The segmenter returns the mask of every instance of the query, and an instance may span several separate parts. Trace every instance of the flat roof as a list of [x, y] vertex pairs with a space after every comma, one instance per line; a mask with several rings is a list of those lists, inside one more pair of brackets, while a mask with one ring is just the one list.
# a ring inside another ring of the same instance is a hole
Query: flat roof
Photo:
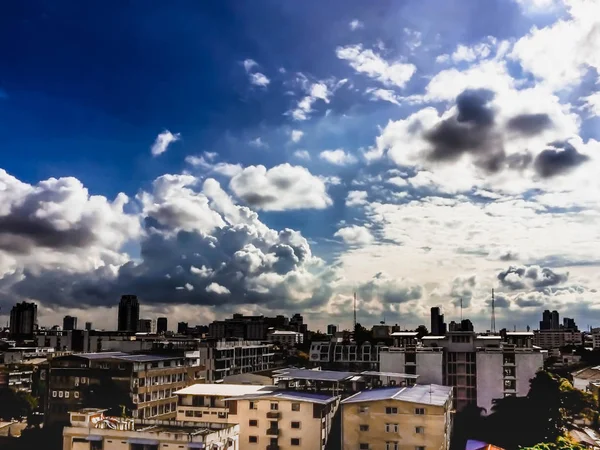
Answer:
[[297, 335], [302, 333], [286, 330], [275, 330], [271, 332], [270, 333], [270, 334], [289, 335]]
[[[506, 332], [506, 335], [509, 336], [514, 336], [523, 335], [528, 336], [532, 336], [535, 334], [531, 331], [518, 331], [514, 332]], [[560, 330], [547, 330], [550, 331], [562, 331]], [[547, 331], [545, 330], [544, 330], [542, 331]]]
[[269, 399], [278, 399], [302, 402], [307, 402], [321, 404], [327, 404], [333, 402], [336, 398], [336, 396], [325, 395], [299, 391], [272, 391], [274, 392], [261, 394], [262, 393], [245, 395], [226, 399], [227, 400], [247, 400], [268, 398]]
[[420, 339], [425, 340], [434, 340], [447, 339], [447, 336], [441, 335], [437, 336], [424, 336]]
[[368, 371], [364, 371], [360, 373], [360, 375], [369, 376], [380, 376], [393, 377], [402, 378], [413, 379], [417, 379], [419, 375], [410, 374], [395, 372], [390, 372]]
[[279, 371], [277, 375], [282, 378], [302, 379], [306, 380], [325, 381], [343, 381], [353, 376], [359, 374], [354, 372], [332, 371], [315, 370], [305, 369], [284, 369]]
[[476, 336], [476, 339], [491, 340], [501, 340], [501, 336], [497, 336], [493, 335], [492, 336], [488, 335], [480, 335]]
[[382, 400], [395, 400], [437, 406], [443, 406], [451, 396], [452, 387], [432, 384], [430, 385], [415, 385], [411, 387], [395, 387], [367, 390], [362, 391], [341, 401], [343, 404], [367, 402]]
[[175, 392], [175, 394], [186, 395], [195, 395], [218, 396], [227, 397], [240, 396], [259, 393], [270, 393], [277, 388], [274, 386], [253, 385], [243, 384], [226, 384], [222, 383], [216, 384], [203, 384], [199, 383], [182, 389]]
[[406, 331], [402, 332], [394, 332], [389, 335], [392, 336], [397, 336], [399, 337], [404, 336], [409, 337], [413, 337], [418, 335], [418, 332], [414, 331]]
[[69, 355], [70, 356], [82, 357], [90, 360], [107, 359], [116, 359], [125, 361], [140, 362], [149, 362], [182, 359], [185, 357], [177, 357], [153, 354], [134, 354], [115, 351], [117, 352], [107, 352], [85, 353]]

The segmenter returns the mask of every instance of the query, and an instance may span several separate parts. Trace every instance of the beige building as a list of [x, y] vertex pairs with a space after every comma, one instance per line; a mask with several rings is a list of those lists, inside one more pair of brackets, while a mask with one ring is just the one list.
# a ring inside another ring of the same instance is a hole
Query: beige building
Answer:
[[449, 448], [452, 420], [452, 386], [430, 385], [415, 385], [411, 387], [395, 387], [362, 391], [342, 401], [342, 450], [445, 450]]
[[104, 410], [89, 408], [74, 412], [70, 412], [70, 426], [66, 426], [63, 430], [63, 450], [158, 450], [183, 449], [188, 450], [197, 449], [216, 450], [220, 449], [233, 450], [239, 450], [239, 425], [198, 423], [131, 419], [104, 416]]
[[279, 390], [272, 386], [218, 384], [198, 384], [175, 392], [179, 396], [177, 415], [178, 420], [240, 424], [240, 445], [242, 449], [294, 450], [301, 449], [319, 450], [324, 449], [330, 434], [334, 417], [339, 404], [339, 397], [302, 392]]

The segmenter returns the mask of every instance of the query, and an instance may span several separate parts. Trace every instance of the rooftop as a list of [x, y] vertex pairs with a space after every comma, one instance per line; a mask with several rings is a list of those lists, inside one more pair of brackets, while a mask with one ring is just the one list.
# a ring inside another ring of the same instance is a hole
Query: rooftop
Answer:
[[297, 335], [301, 333], [295, 331], [281, 330], [275, 330], [271, 332], [271, 334], [278, 335]]
[[267, 398], [268, 399], [276, 399], [323, 404], [327, 404], [333, 402], [336, 398], [336, 396], [332, 396], [298, 391], [274, 391], [270, 393], [261, 393], [245, 395], [237, 397], [229, 398], [226, 400], [247, 400]]
[[175, 392], [175, 394], [182, 395], [196, 395], [215, 396], [230, 397], [261, 393], [269, 393], [276, 389], [274, 386], [231, 384], [221, 384], [196, 384], [182, 389]]
[[367, 402], [382, 400], [394, 400], [436, 406], [443, 406], [451, 396], [452, 387], [432, 384], [430, 385], [415, 385], [411, 387], [395, 387], [367, 390], [362, 391], [349, 397], [342, 401], [343, 404]]
[[441, 335], [437, 336], [424, 336], [420, 339], [425, 340], [434, 340], [447, 339], [447, 336]]
[[98, 352], [96, 353], [85, 353], [74, 355], [75, 356], [85, 358], [90, 360], [107, 359], [117, 359], [125, 361], [140, 362], [150, 362], [180, 359], [183, 357], [178, 357], [149, 354], [133, 354], [121, 352]]
[[418, 332], [414, 331], [405, 331], [403, 332], [394, 332], [390, 334], [390, 336], [395, 337], [416, 337], [418, 334]]
[[299, 379], [321, 381], [343, 381], [359, 374], [354, 372], [332, 371], [301, 369], [290, 368], [292, 369], [284, 369], [277, 371], [276, 375], [283, 378]]
[[[509, 336], [532, 336], [535, 334], [531, 331], [515, 331], [513, 332], [506, 332], [506, 335]], [[551, 330], [554, 331], [559, 331], [557, 330]]]

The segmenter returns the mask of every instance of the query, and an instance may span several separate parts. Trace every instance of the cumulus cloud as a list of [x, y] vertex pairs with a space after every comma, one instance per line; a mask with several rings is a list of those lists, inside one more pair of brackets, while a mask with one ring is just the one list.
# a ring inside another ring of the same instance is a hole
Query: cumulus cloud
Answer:
[[249, 77], [251, 84], [261, 87], [266, 87], [270, 84], [270, 80], [267, 76], [262, 73], [258, 72], [254, 73], [249, 74]]
[[225, 287], [217, 283], [213, 282], [207, 286], [205, 290], [209, 293], [212, 293], [220, 295], [231, 294], [231, 291]]
[[365, 191], [349, 191], [346, 198], [345, 204], [347, 207], [358, 206], [363, 205], [367, 203], [368, 193]]
[[436, 58], [436, 62], [441, 63], [446, 62], [451, 60], [455, 63], [466, 62], [473, 62], [479, 59], [484, 59], [491, 55], [492, 48], [496, 41], [493, 37], [490, 44], [485, 42], [470, 46], [459, 44], [456, 49], [452, 54], [446, 54], [440, 55]]
[[356, 157], [351, 154], [346, 152], [342, 149], [337, 149], [335, 150], [328, 150], [322, 151], [319, 155], [320, 158], [332, 164], [341, 166], [356, 163], [357, 161]]
[[476, 275], [472, 275], [467, 277], [461, 276], [455, 278], [452, 283], [451, 288], [450, 295], [453, 299], [453, 304], [457, 306], [461, 304], [462, 299], [462, 306], [467, 308], [471, 305], [471, 301], [473, 297], [475, 288], [477, 284], [477, 280]]
[[365, 49], [359, 44], [336, 48], [336, 54], [339, 59], [346, 60], [356, 72], [365, 74], [369, 77], [377, 80], [387, 86], [394, 85], [403, 88], [412, 77], [416, 71], [416, 67], [412, 64], [398, 61], [390, 63], [374, 52], [369, 49]]
[[170, 144], [179, 140], [180, 140], [180, 133], [173, 134], [169, 130], [165, 130], [157, 136], [151, 148], [151, 153], [154, 157], [162, 154], [167, 151]]
[[353, 19], [349, 24], [350, 29], [353, 31], [358, 30], [356, 29], [364, 28], [364, 24], [360, 21], [357, 19]]
[[389, 102], [398, 105], [400, 104], [399, 100], [399, 96], [396, 95], [394, 91], [386, 89], [370, 88], [366, 90], [366, 93], [370, 94], [372, 100], [376, 101], [381, 100]]
[[502, 286], [510, 290], [535, 289], [540, 289], [565, 283], [568, 279], [569, 273], [562, 274], [558, 273], [547, 267], [543, 268], [539, 266], [533, 265], [531, 266], [511, 266], [507, 269], [498, 273], [497, 277]]
[[352, 225], [352, 226], [342, 228], [337, 231], [333, 236], [339, 237], [343, 239], [345, 243], [352, 245], [365, 245], [373, 242], [374, 238], [369, 229], [363, 226]]
[[326, 191], [325, 183], [319, 178], [313, 175], [305, 168], [301, 166], [295, 166], [285, 163], [267, 170], [264, 166], [250, 166], [245, 168], [231, 179], [229, 186], [236, 195], [251, 206], [268, 211], [278, 211], [300, 209], [324, 209], [331, 205], [332, 201]]
[[387, 273], [379, 272], [370, 280], [360, 285], [357, 290], [358, 298], [362, 301], [370, 302], [376, 299], [384, 304], [399, 304], [421, 299], [423, 295], [423, 287], [411, 283], [406, 280], [388, 277]]
[[249, 142], [249, 145], [256, 148], [268, 148], [268, 144], [263, 141], [261, 137], [257, 137]]
[[302, 138], [304, 134], [304, 132], [300, 130], [292, 130], [290, 134], [290, 138], [293, 143], [295, 143], [299, 142]]
[[546, 178], [566, 173], [581, 165], [590, 159], [587, 155], [579, 153], [572, 145], [567, 142], [554, 142], [552, 148], [547, 149], [538, 154], [534, 162], [534, 166], [536, 171], [541, 177]]
[[246, 59], [242, 63], [246, 72], [250, 72], [253, 68], [258, 66], [258, 63], [252, 59]]
[[296, 150], [293, 154], [296, 158], [306, 160], [310, 160], [311, 158], [310, 153], [306, 150]]
[[296, 121], [303, 121], [308, 119], [311, 112], [313, 112], [313, 105], [317, 100], [321, 100], [326, 103], [330, 102], [329, 98], [331, 94], [328, 87], [324, 82], [318, 82], [310, 85], [306, 90], [306, 95], [298, 102], [296, 107], [287, 113]]

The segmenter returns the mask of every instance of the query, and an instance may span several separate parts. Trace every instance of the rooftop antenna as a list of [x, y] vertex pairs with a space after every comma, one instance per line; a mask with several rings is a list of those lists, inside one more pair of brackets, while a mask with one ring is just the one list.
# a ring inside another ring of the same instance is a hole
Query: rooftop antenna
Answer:
[[356, 329], [357, 322], [356, 309], [357, 305], [357, 301], [356, 292], [354, 292], [354, 329]]
[[496, 333], [495, 313], [495, 305], [494, 290], [492, 287], [492, 293], [491, 306], [492, 310], [491, 315], [491, 329], [492, 333]]
[[463, 319], [463, 299], [461, 296], [460, 301], [460, 313], [461, 323]]

